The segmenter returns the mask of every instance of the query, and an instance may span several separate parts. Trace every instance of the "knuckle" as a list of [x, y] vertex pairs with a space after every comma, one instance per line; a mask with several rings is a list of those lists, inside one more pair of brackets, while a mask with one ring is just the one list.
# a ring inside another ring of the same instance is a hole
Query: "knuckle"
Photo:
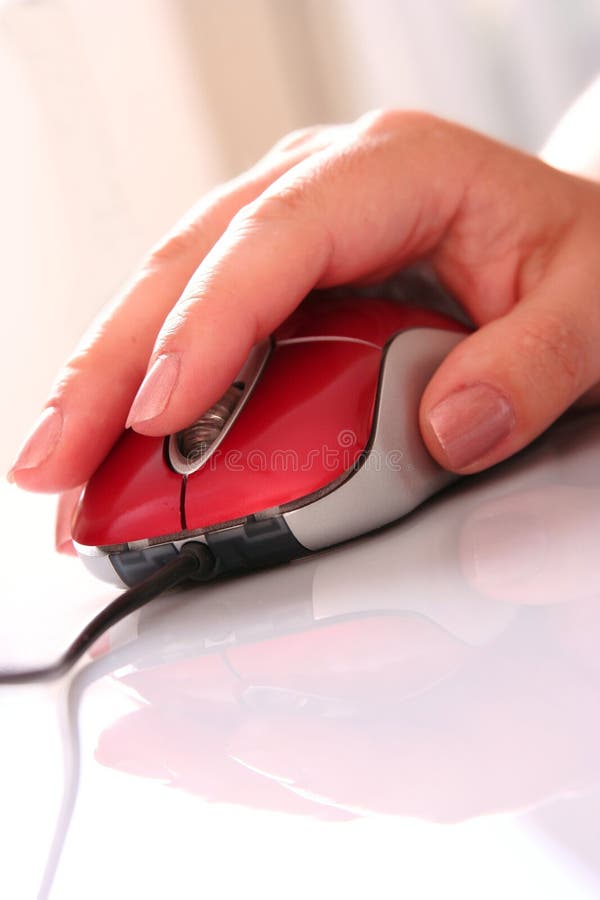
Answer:
[[298, 149], [323, 132], [327, 126], [317, 125], [296, 129], [289, 133], [276, 142], [271, 149], [270, 154], [275, 154]]
[[187, 297], [185, 301], [180, 301], [171, 311], [165, 320], [156, 339], [154, 349], [154, 354], [167, 352], [169, 348], [176, 337], [180, 332], [188, 327], [193, 316], [194, 305], [197, 299], [197, 291], [194, 295]]
[[416, 130], [423, 131], [430, 129], [434, 123], [438, 121], [435, 116], [425, 112], [412, 110], [405, 110], [393, 108], [383, 108], [372, 110], [360, 117], [356, 122], [359, 132], [367, 136], [379, 137], [386, 136], [400, 132], [412, 132]]
[[[201, 276], [197, 273], [190, 281], [183, 295], [171, 309], [163, 322], [154, 344], [153, 355], [172, 351], [177, 349], [180, 336], [183, 332], [195, 333], [198, 317], [204, 302], [210, 295], [210, 278]], [[221, 303], [225, 300], [226, 293], [224, 287], [219, 291]]]
[[311, 183], [309, 179], [296, 177], [279, 186], [274, 190], [270, 191], [240, 210], [231, 222], [236, 231], [251, 231], [274, 221], [295, 219], [302, 216], [310, 203]]
[[80, 355], [77, 357], [73, 357], [64, 364], [53, 381], [49, 396], [51, 402], [61, 397], [68, 392], [70, 385], [78, 380], [85, 371], [85, 361]]
[[144, 266], [144, 271], [154, 271], [168, 265], [177, 263], [200, 245], [200, 237], [198, 229], [194, 223], [190, 223], [183, 228], [178, 229], [168, 234], [151, 248]]
[[157, 243], [150, 251], [145, 267], [147, 269], [154, 270], [160, 268], [166, 264], [172, 263], [187, 254], [192, 242], [192, 235], [190, 231], [184, 231], [169, 235]]
[[559, 391], [567, 403], [585, 389], [587, 351], [584, 338], [580, 332], [568, 323], [555, 317], [547, 316], [542, 320], [529, 324], [523, 332], [520, 343], [520, 351], [531, 367], [536, 385], [542, 390], [547, 391], [550, 384], [553, 391]]
[[395, 109], [389, 109], [379, 108], [371, 110], [362, 116], [357, 120], [356, 124], [360, 133], [370, 136], [378, 136], [395, 132], [400, 126], [403, 116], [402, 111]]

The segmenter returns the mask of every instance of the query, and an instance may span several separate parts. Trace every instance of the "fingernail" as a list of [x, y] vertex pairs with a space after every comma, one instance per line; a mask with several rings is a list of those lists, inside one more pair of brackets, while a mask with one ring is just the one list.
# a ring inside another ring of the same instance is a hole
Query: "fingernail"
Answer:
[[517, 507], [494, 514], [474, 515], [461, 536], [461, 553], [464, 557], [463, 563], [474, 583], [489, 589], [516, 586], [528, 581], [545, 570], [548, 548], [546, 524], [542, 517]]
[[58, 554], [72, 556], [77, 556], [75, 548], [71, 539], [68, 539], [61, 543], [56, 543], [56, 550]]
[[429, 422], [452, 468], [463, 469], [474, 463], [482, 457], [510, 433], [514, 425], [515, 417], [511, 403], [506, 397], [490, 385], [484, 384], [476, 384], [455, 392], [434, 407], [429, 414]]
[[51, 406], [44, 410], [23, 445], [14, 464], [7, 475], [8, 482], [14, 483], [17, 472], [29, 469], [34, 469], [44, 462], [51, 454], [57, 445], [62, 431], [63, 420], [61, 412], [55, 407]]
[[127, 420], [126, 427], [132, 427], [155, 418], [165, 410], [177, 382], [180, 364], [179, 354], [169, 353], [158, 357], [147, 374], [138, 391], [133, 403]]

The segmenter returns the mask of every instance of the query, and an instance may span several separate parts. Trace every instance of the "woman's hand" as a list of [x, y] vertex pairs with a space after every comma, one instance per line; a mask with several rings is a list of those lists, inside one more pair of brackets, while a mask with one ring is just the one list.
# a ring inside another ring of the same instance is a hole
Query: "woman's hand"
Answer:
[[464, 474], [479, 471], [507, 457], [531, 441], [578, 398], [596, 399], [600, 372], [600, 186], [549, 167], [545, 163], [461, 127], [425, 114], [377, 111], [348, 126], [314, 129], [292, 135], [277, 145], [254, 169], [203, 199], [153, 253], [120, 298], [104, 313], [60, 374], [40, 420], [15, 463], [10, 475], [22, 488], [60, 492], [86, 482], [127, 424], [143, 434], [164, 435], [188, 425], [226, 390], [251, 347], [284, 320], [311, 289], [352, 282], [381, 280], [415, 260], [427, 259], [441, 280], [458, 298], [478, 329], [451, 352], [430, 381], [421, 402], [420, 428], [431, 454], [445, 467]]

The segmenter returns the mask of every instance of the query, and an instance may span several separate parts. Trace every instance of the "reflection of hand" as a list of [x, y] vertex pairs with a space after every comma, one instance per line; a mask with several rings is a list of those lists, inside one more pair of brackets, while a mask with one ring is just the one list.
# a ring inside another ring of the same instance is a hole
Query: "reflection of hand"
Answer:
[[369, 115], [350, 126], [310, 130], [283, 140], [256, 168], [205, 198], [152, 254], [122, 297], [107, 312], [60, 375], [39, 424], [25, 446], [11, 474], [21, 486], [39, 490], [63, 490], [85, 482], [113, 444], [127, 421], [143, 434], [162, 435], [187, 425], [223, 393], [252, 344], [272, 331], [312, 288], [380, 278], [416, 259], [428, 259], [445, 285], [455, 292], [479, 329], [451, 352], [424, 392], [420, 425], [429, 450], [444, 466], [460, 472], [478, 471], [517, 451], [600, 379], [598, 288], [600, 273], [600, 188], [463, 128], [420, 113], [384, 112]]
[[[600, 674], [600, 572], [597, 561], [600, 526], [600, 491], [592, 481], [590, 485], [553, 485], [520, 491], [483, 502], [467, 518], [461, 528], [459, 540], [461, 569], [466, 580], [482, 597], [515, 605], [552, 605], [545, 613], [545, 622], [563, 652], [567, 653], [573, 663]], [[592, 478], [597, 470], [597, 428], [589, 432], [593, 439], [589, 452]], [[585, 454], [580, 452], [570, 470], [572, 478], [587, 466]], [[574, 435], [582, 444], [586, 437], [586, 431]]]
[[[215, 655], [120, 676], [148, 705], [110, 726], [103, 734], [96, 751], [100, 762], [138, 774], [156, 777], [215, 801], [235, 802], [302, 812], [318, 810], [379, 811], [446, 821], [534, 804], [562, 791], [578, 789], [600, 777], [600, 748], [587, 707], [597, 704], [600, 684], [563, 663], [556, 635], [539, 621], [536, 626], [545, 638], [525, 654], [511, 651], [510, 631], [485, 650], [469, 648], [423, 618], [402, 615], [364, 618], [228, 650], [228, 665], [220, 665]], [[541, 617], [554, 610], [535, 611]]]
[[467, 517], [460, 534], [460, 556], [462, 569], [468, 583], [485, 597], [517, 604], [543, 604], [573, 601], [600, 593], [600, 570], [588, 562], [597, 556], [598, 535], [600, 531], [600, 492], [598, 488], [561, 485], [552, 485], [541, 488], [521, 491], [484, 502]]
[[300, 716], [297, 727], [317, 734], [322, 716], [359, 735], [364, 712], [393, 707], [404, 697], [423, 691], [451, 675], [473, 651], [430, 622], [410, 614], [358, 618], [267, 641], [229, 648], [226, 661], [216, 653], [119, 676], [119, 680], [144, 698], [144, 707], [112, 724], [100, 737], [96, 757], [104, 764], [147, 777], [166, 778], [169, 783], [216, 801], [241, 803], [314, 813], [315, 806], [281, 787], [273, 773], [256, 774], [242, 761], [233, 759], [238, 736], [254, 723], [260, 728], [274, 727], [294, 711]]

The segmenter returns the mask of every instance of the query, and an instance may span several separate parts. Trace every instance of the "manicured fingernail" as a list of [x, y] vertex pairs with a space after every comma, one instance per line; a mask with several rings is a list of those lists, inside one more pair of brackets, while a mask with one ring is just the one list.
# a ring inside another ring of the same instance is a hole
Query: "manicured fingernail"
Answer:
[[515, 422], [515, 415], [510, 401], [492, 386], [485, 384], [476, 384], [457, 391], [435, 406], [429, 413], [429, 422], [444, 452], [451, 467], [458, 470], [468, 467], [480, 459], [511, 432]]
[[39, 466], [51, 455], [58, 443], [62, 430], [63, 421], [61, 412], [55, 407], [51, 406], [44, 410], [23, 445], [14, 464], [8, 473], [7, 478], [10, 483], [14, 482], [16, 474], [22, 470], [33, 469]]
[[77, 556], [75, 548], [71, 539], [69, 539], [59, 544], [56, 544], [56, 551], [62, 555]]
[[517, 507], [491, 515], [475, 515], [468, 524], [461, 537], [461, 554], [464, 558], [463, 563], [468, 575], [475, 584], [486, 589], [491, 589], [517, 586], [544, 572], [548, 554], [548, 537], [546, 524], [542, 516]]
[[138, 391], [133, 403], [127, 420], [126, 427], [134, 427], [139, 424], [152, 420], [161, 414], [166, 408], [175, 387], [178, 377], [180, 365], [180, 359], [178, 354], [170, 353], [158, 357], [147, 374]]

